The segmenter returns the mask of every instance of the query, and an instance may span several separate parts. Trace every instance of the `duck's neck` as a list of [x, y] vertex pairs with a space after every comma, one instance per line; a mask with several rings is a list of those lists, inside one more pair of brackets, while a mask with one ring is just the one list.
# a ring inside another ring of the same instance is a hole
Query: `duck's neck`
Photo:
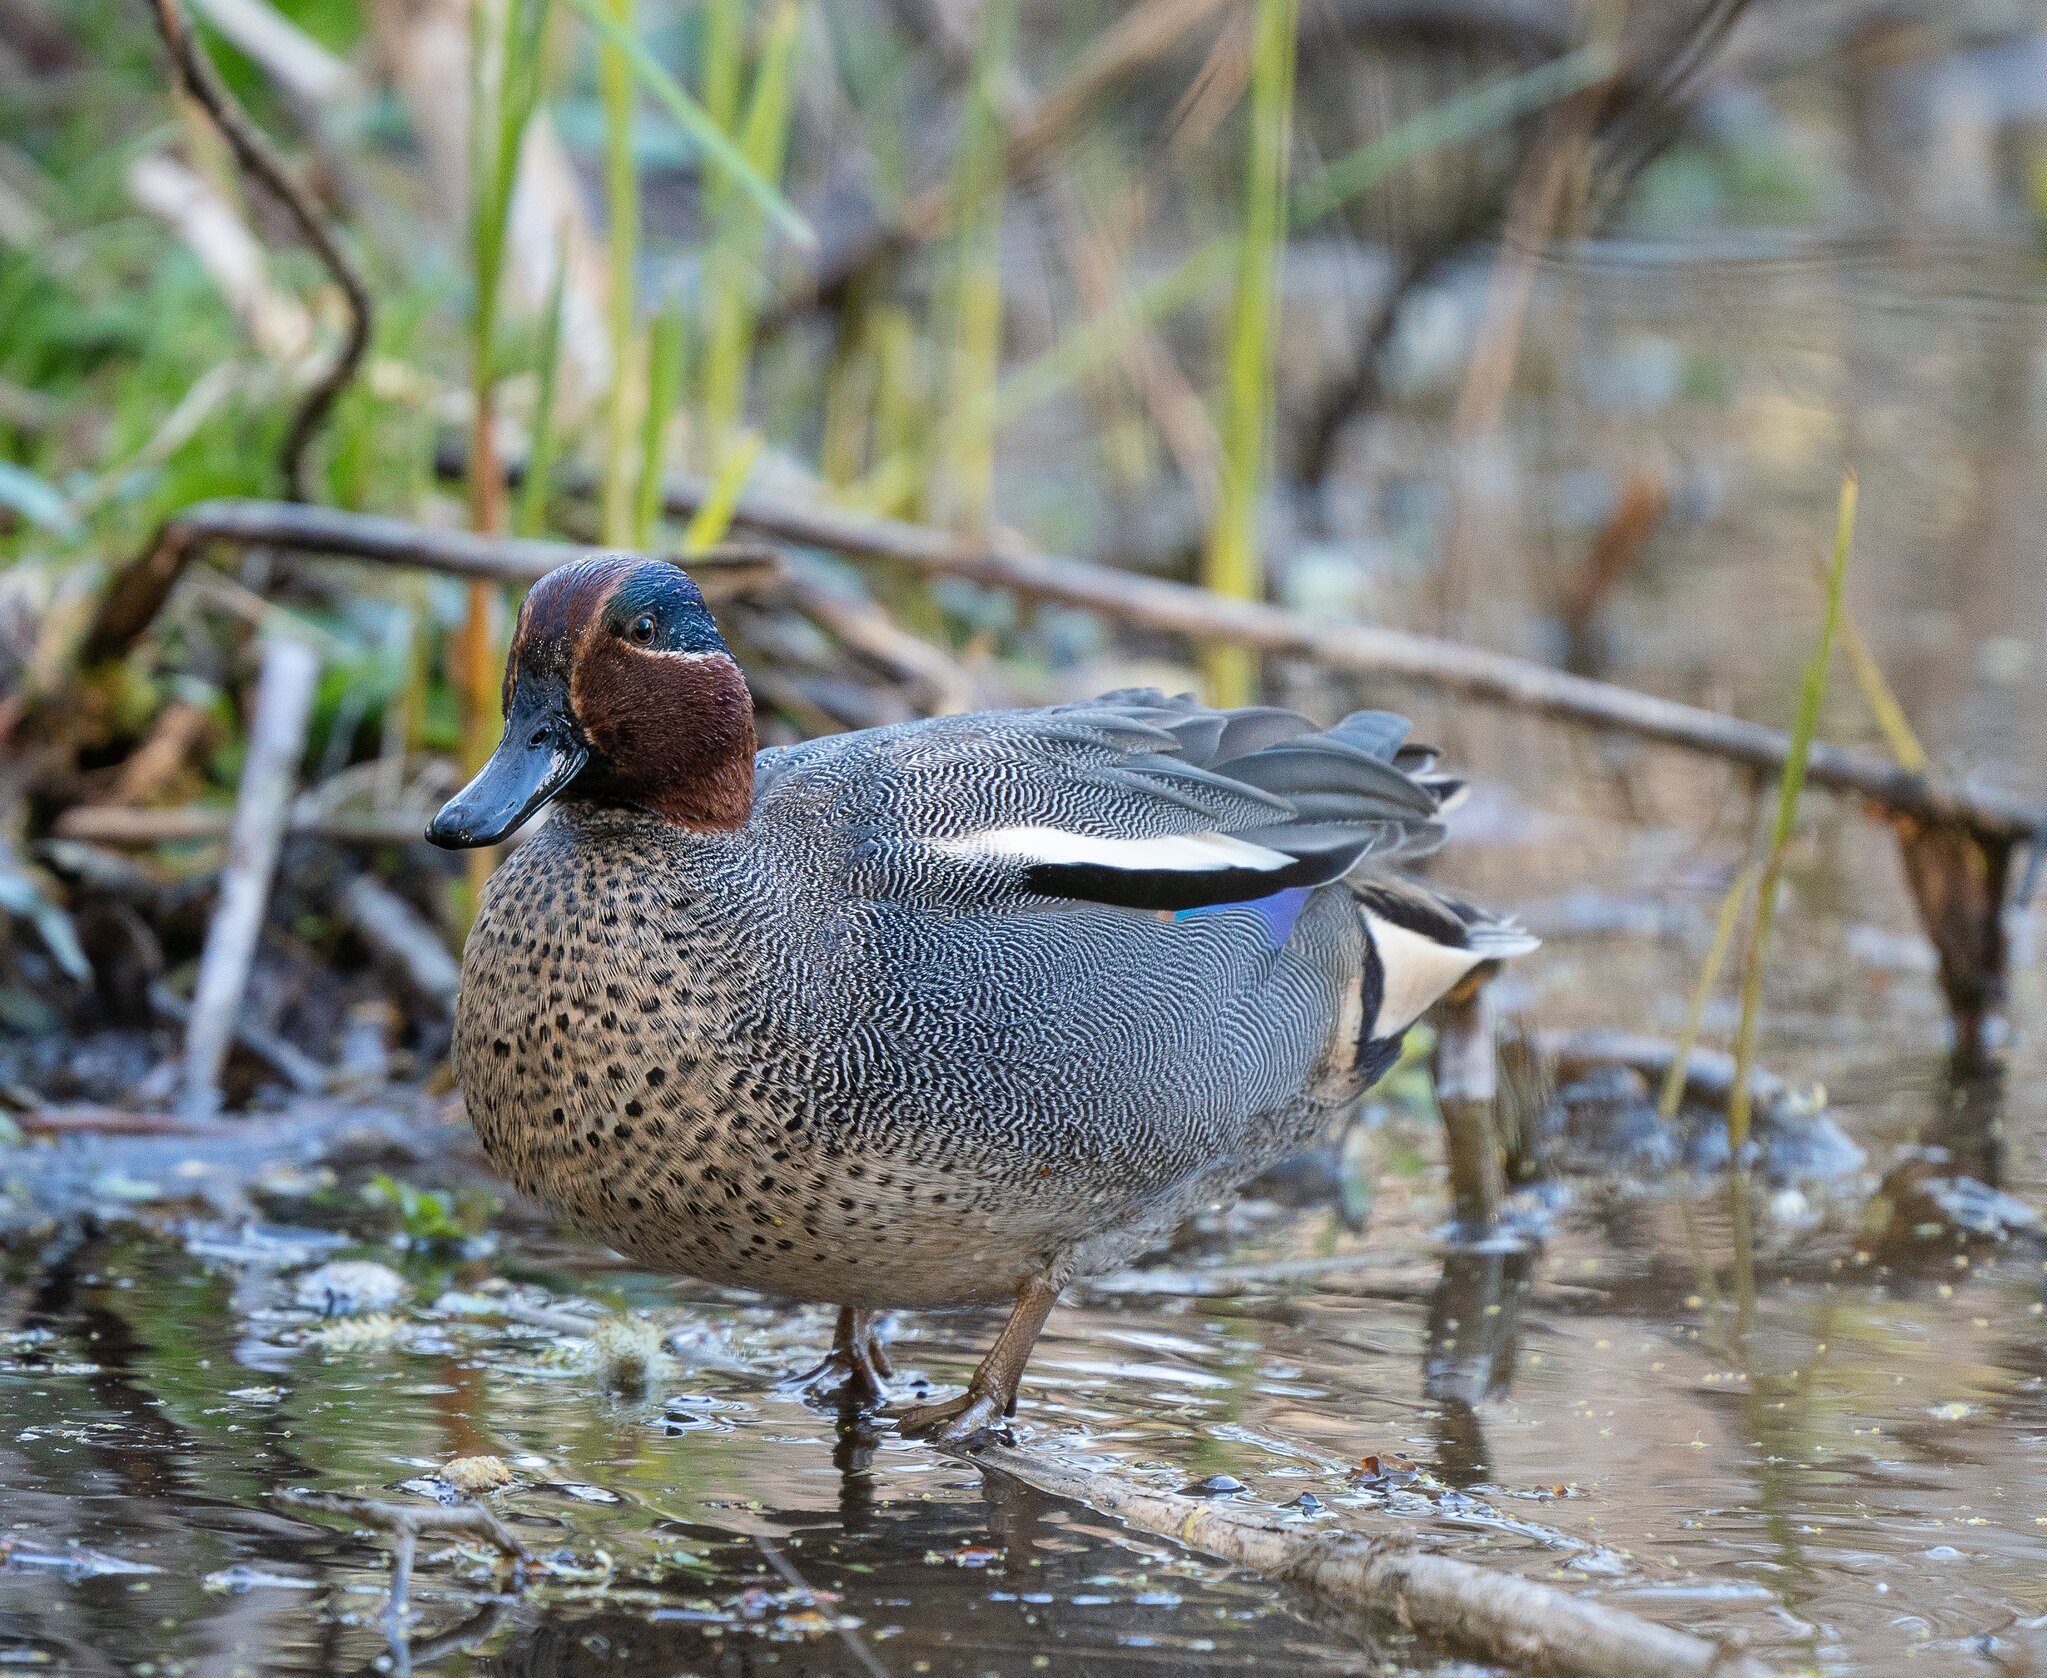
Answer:
[[683, 828], [699, 832], [727, 831], [745, 825], [752, 807], [756, 745], [751, 696], [737, 664], [725, 653], [640, 654], [626, 663], [577, 669], [577, 709], [599, 755], [576, 784], [579, 795], [635, 805]]

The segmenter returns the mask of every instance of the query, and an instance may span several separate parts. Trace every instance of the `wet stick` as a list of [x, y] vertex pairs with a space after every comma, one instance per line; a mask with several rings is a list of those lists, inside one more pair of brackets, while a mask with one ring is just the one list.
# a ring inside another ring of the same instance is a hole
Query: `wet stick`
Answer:
[[1857, 502], [1857, 482], [1852, 472], [1844, 475], [1839, 500], [1834, 551], [1820, 641], [1804, 672], [1800, 703], [1791, 734], [1771, 840], [1759, 877], [1755, 919], [1745, 958], [1735, 1055], [1736, 1069], [1728, 1112], [1731, 1169], [1739, 1173], [1750, 1130], [1752, 1099], [1750, 1083], [1774, 906], [1825, 691], [1840, 619], [1846, 571], [1852, 543]]
[[1286, 1523], [1274, 1515], [1170, 1492], [1119, 1473], [1082, 1467], [1025, 1450], [997, 1446], [970, 1454], [976, 1464], [1152, 1533], [1306, 1588], [1361, 1614], [1377, 1615], [1514, 1669], [1582, 1674], [1589, 1678], [1770, 1678], [1771, 1668], [1731, 1646], [1676, 1630], [1532, 1579], [1421, 1549], [1403, 1537], [1382, 1538]]
[[[1203, 582], [1217, 594], [1254, 600], [1262, 593], [1263, 569], [1258, 548], [1257, 520], [1268, 450], [1271, 408], [1271, 349], [1277, 279], [1287, 233], [1286, 207], [1298, 0], [1258, 0], [1243, 211], [1223, 402], [1223, 458], [1217, 509], [1204, 559]], [[1247, 704], [1255, 697], [1258, 664], [1252, 650], [1238, 641], [1206, 645], [1203, 657], [1210, 703], [1226, 707]]]

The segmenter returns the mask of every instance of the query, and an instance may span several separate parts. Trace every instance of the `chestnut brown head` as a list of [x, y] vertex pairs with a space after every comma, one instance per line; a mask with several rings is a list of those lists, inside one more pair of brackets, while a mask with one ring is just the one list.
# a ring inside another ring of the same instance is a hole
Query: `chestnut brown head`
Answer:
[[675, 564], [625, 556], [579, 561], [546, 575], [528, 594], [515, 630], [504, 683], [505, 735], [482, 771], [434, 817], [425, 837], [449, 849], [497, 843], [556, 797], [566, 796], [640, 807], [697, 831], [741, 826], [750, 812], [755, 744], [750, 694], [694, 582]]

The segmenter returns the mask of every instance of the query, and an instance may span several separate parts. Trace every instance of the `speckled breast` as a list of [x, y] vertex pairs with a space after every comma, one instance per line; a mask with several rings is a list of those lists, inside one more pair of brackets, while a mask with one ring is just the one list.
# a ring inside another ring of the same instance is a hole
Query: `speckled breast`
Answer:
[[466, 952], [453, 1055], [470, 1116], [490, 1157], [515, 1185], [627, 1254], [658, 1267], [787, 1296], [858, 1304], [941, 1305], [1002, 1298], [1058, 1249], [1075, 1207], [1038, 1205], [1015, 1177], [1030, 1167], [918, 1144], [849, 1097], [839, 1054], [846, 1028], [803, 1000], [818, 991], [813, 930], [787, 902], [748, 909], [775, 894], [742, 840], [669, 836], [646, 822], [570, 813], [516, 853], [495, 877]]

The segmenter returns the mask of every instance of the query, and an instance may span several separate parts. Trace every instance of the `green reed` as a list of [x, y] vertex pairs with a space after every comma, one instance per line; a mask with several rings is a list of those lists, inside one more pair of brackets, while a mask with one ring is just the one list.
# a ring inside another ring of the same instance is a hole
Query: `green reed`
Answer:
[[1836, 533], [1823, 622], [1818, 644], [1805, 669], [1787, 759], [1780, 782], [1776, 815], [1768, 849], [1758, 879], [1755, 917], [1745, 957], [1735, 1052], [1734, 1082], [1728, 1113], [1731, 1156], [1737, 1169], [1750, 1132], [1752, 1112], [1750, 1084], [1774, 907], [1828, 679], [1841, 617], [1846, 572], [1854, 533], [1858, 488], [1853, 472], [1844, 475], [1839, 498]]
[[[1263, 591], [1257, 520], [1267, 462], [1272, 398], [1272, 343], [1278, 280], [1288, 227], [1287, 200], [1298, 0], [1258, 0], [1245, 163], [1245, 197], [1237, 244], [1236, 278], [1222, 404], [1222, 465], [1217, 506], [1203, 566], [1203, 582], [1219, 594], [1253, 599]], [[1202, 650], [1210, 701], [1227, 707], [1253, 699], [1257, 681], [1256, 655], [1240, 645], [1212, 644]]]

